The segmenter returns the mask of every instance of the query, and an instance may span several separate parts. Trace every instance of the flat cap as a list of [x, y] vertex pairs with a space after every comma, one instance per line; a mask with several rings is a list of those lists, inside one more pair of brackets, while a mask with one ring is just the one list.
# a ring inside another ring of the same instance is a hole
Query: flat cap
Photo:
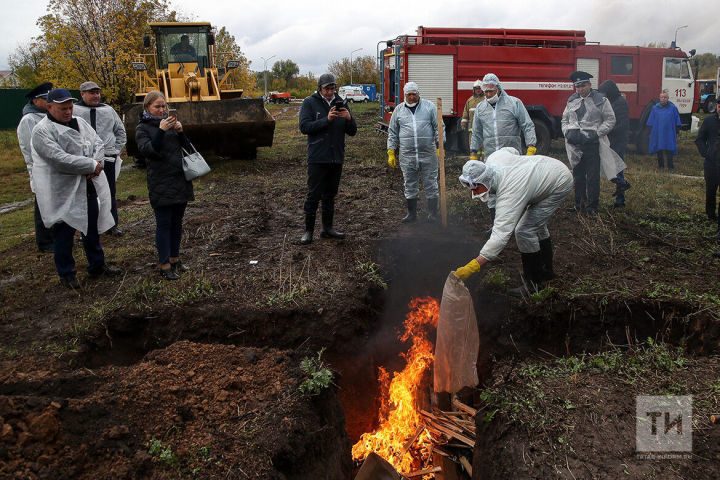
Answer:
[[91, 81], [87, 81], [83, 83], [82, 83], [79, 88], [80, 92], [88, 91], [96, 89], [100, 90], [100, 88], [97, 84], [97, 83]]

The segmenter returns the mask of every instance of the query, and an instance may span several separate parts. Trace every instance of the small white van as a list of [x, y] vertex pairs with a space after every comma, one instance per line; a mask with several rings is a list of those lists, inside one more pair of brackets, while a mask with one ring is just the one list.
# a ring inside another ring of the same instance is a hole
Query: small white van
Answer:
[[362, 87], [356, 86], [341, 86], [338, 91], [338, 95], [349, 103], [358, 102], [369, 102], [369, 96], [363, 92]]

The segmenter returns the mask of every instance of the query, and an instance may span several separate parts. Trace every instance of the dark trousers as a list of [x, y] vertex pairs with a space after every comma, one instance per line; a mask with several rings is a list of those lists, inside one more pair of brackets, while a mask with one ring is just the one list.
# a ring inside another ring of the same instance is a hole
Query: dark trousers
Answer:
[[[75, 261], [72, 252], [74, 241], [75, 229], [63, 222], [52, 225], [52, 232], [54, 239], [54, 259], [58, 275], [62, 277], [75, 277]], [[97, 227], [97, 223], [99, 211], [97, 198], [88, 198], [88, 230], [87, 235], [82, 235], [84, 251], [88, 262], [87, 271], [91, 273], [100, 272], [105, 262], [105, 258], [103, 250], [100, 243], [100, 238]]]
[[323, 214], [332, 216], [334, 208], [334, 198], [337, 194], [339, 186], [342, 170], [342, 164], [308, 164], [308, 178], [307, 182], [308, 190], [304, 206], [304, 212], [306, 216], [315, 217], [319, 203], [322, 201], [322, 208]]
[[704, 165], [705, 191], [706, 207], [706, 214], [711, 219], [715, 219], [718, 215], [716, 199], [717, 192], [720, 187], [720, 166], [716, 163], [705, 160]]
[[170, 257], [176, 258], [179, 257], [179, 253], [182, 234], [182, 223], [187, 202], [184, 203], [154, 208], [156, 223], [156, 233], [155, 237], [158, 254], [159, 264], [166, 264], [170, 262]]
[[34, 212], [35, 234], [37, 247], [41, 251], [48, 251], [53, 248], [53, 237], [52, 230], [44, 226], [37, 202], [37, 198], [35, 198], [34, 207]]
[[115, 221], [115, 226], [119, 225], [118, 224], [118, 219], [116, 197], [116, 175], [115, 173], [116, 163], [114, 162], [107, 161], [107, 157], [103, 169], [106, 175], [110, 191], [111, 199], [111, 213]]
[[600, 191], [600, 167], [599, 144], [581, 145], [582, 153], [580, 161], [573, 169], [573, 175], [575, 186], [575, 206], [577, 210], [585, 210], [597, 212], [598, 208]]
[[667, 159], [667, 163], [668, 169], [672, 170], [674, 169], [674, 165], [673, 152], [668, 150], [660, 150], [656, 152], [659, 169], [664, 167], [663, 153]]

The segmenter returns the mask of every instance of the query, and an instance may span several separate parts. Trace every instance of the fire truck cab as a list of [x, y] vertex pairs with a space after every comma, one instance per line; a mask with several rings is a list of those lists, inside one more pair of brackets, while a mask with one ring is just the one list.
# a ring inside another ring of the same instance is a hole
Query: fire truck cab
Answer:
[[548, 153], [552, 139], [561, 137], [560, 121], [568, 98], [574, 91], [568, 76], [575, 70], [587, 71], [593, 75], [593, 89], [606, 80], [613, 79], [627, 99], [630, 107], [630, 141], [636, 143], [640, 152], [647, 152], [649, 131], [645, 124], [650, 111], [662, 90], [667, 89], [671, 100], [678, 108], [684, 127], [690, 128], [691, 114], [698, 105], [699, 97], [694, 81], [689, 56], [678, 48], [654, 48], [600, 45], [586, 40], [584, 31], [568, 30], [485, 29], [465, 28], [432, 28], [420, 26], [416, 35], [404, 35], [378, 44], [378, 63], [381, 93], [380, 98], [381, 117], [380, 128], [386, 127], [395, 104], [403, 101], [402, 88], [406, 82], [413, 81], [418, 84], [422, 97], [435, 102], [437, 98], [442, 98], [442, 110], [447, 136], [446, 148], [467, 152], [467, 135], [459, 135], [457, 128], [466, 101], [472, 94], [472, 82], [491, 72], [498, 76], [505, 91], [523, 101], [536, 127], [538, 153]]

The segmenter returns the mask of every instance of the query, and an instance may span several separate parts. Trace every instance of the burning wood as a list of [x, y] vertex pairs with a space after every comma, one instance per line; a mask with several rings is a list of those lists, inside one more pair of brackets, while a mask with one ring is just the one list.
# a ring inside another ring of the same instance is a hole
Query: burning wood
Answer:
[[380, 373], [381, 391], [387, 393], [381, 400], [379, 427], [373, 432], [363, 434], [352, 450], [353, 458], [357, 461], [364, 459], [373, 451], [390, 463], [401, 473], [428, 467], [432, 447], [430, 435], [427, 430], [421, 427], [421, 418], [419, 405], [425, 392], [420, 388], [423, 378], [428, 374], [433, 358], [433, 346], [428, 337], [430, 332], [437, 327], [439, 308], [437, 300], [427, 297], [412, 300], [404, 324], [404, 332], [399, 339], [413, 342], [407, 353], [401, 355], [407, 360], [405, 368], [391, 377], [382, 367]]

